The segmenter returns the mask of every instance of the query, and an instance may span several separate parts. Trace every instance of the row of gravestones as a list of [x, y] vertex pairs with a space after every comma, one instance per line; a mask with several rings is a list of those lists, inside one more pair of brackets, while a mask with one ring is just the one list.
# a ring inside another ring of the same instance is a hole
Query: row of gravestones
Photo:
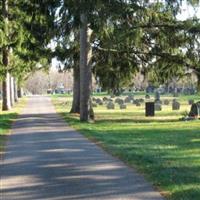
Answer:
[[[154, 102], [153, 101], [154, 105], [155, 111], [161, 111], [162, 109], [162, 104], [167, 105], [171, 104], [170, 103], [170, 101], [166, 99], [165, 101], [164, 99], [163, 103], [161, 100], [158, 100]], [[180, 110], [180, 104], [175, 98], [172, 102], [172, 110]]]
[[[145, 107], [145, 115], [148, 116], [155, 116], [155, 111], [161, 111], [162, 109], [162, 105], [161, 103], [157, 101], [158, 102], [146, 102]], [[180, 104], [175, 98], [172, 103], [172, 110], [180, 110]]]
[[[162, 109], [162, 104], [167, 105], [171, 104], [170, 103], [170, 101], [166, 99], [162, 101], [160, 100], [160, 96], [157, 96], [155, 102], [146, 102], [145, 111], [146, 109], [146, 116], [154, 116], [155, 111], [161, 111]], [[134, 99], [134, 97], [133, 96], [129, 96], [124, 99], [124, 100], [120, 98], [116, 98], [114, 102], [118, 104], [121, 110], [122, 109], [126, 109], [126, 104], [124, 103], [131, 103], [131, 102], [137, 106], [140, 106], [144, 101], [144, 99]], [[112, 98], [104, 97], [103, 96], [103, 100], [99, 98], [93, 98], [93, 106], [96, 107], [98, 103], [98, 105], [103, 105], [104, 103], [107, 105], [107, 109], [115, 109], [115, 105]], [[194, 100], [189, 100], [188, 103], [191, 107], [188, 117], [196, 117], [200, 115], [200, 102], [194, 103]], [[180, 104], [175, 98], [172, 102], [172, 110], [179, 110], [180, 108]], [[147, 99], [150, 99], [150, 96], [148, 94], [144, 97]]]
[[[129, 96], [124, 99], [120, 98], [116, 98], [115, 100], [111, 99], [113, 98], [103, 97], [103, 99], [93, 97], [93, 107], [97, 107], [97, 105], [106, 105], [107, 109], [115, 109], [115, 104], [113, 103], [117, 103], [118, 104], [120, 109], [125, 109], [127, 108], [126, 103], [131, 103], [136, 105], [137, 106], [141, 106], [142, 102], [143, 104], [145, 100], [141, 98], [142, 99], [134, 99], [134, 97], [133, 96]], [[157, 96], [155, 96], [156, 101], [155, 99], [154, 107], [155, 111], [161, 111], [162, 109], [162, 105], [169, 105], [170, 103], [171, 102], [167, 99], [165, 99], [162, 101], [161, 102], [160, 97], [158, 93]], [[175, 98], [172, 102], [172, 110], [179, 110], [180, 108], [180, 104]], [[195, 102], [193, 100], [189, 100], [188, 103], [190, 105], [191, 105]], [[148, 94], [144, 97], [147, 99], [150, 99], [150, 96]]]
[[[166, 93], [170, 93], [175, 94], [177, 95], [182, 93], [186, 95], [194, 95], [196, 92], [195, 88], [190, 88], [192, 87], [188, 88], [190, 87], [184, 88], [180, 88], [168, 87], [170, 88], [166, 87], [162, 87], [164, 88], [161, 88], [163, 94]], [[157, 89], [153, 86], [148, 86], [146, 89], [146, 93], [154, 93], [156, 90]]]
[[103, 99], [98, 98], [94, 98], [92, 99], [93, 103], [93, 107], [97, 107], [97, 105], [106, 105], [108, 109], [114, 109], [115, 107], [115, 103], [119, 105], [120, 109], [126, 109], [126, 104], [129, 103], [135, 104], [137, 106], [141, 106], [142, 102], [143, 104], [145, 100], [141, 98], [139, 99], [134, 99], [133, 97], [129, 96], [124, 99], [118, 98], [117, 97], [114, 101], [112, 98], [103, 97]]

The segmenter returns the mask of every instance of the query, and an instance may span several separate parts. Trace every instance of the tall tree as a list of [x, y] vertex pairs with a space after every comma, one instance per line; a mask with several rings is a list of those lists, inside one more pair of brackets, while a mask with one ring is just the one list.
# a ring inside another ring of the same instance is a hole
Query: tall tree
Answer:
[[[9, 52], [10, 50], [6, 43], [6, 41], [2, 41], [2, 64], [4, 67], [3, 73], [5, 74], [3, 77], [3, 82], [2, 86], [3, 90], [3, 99], [2, 110], [7, 110], [11, 109], [10, 92], [10, 76], [8, 68], [9, 64]], [[8, 17], [8, 0], [2, 0], [2, 13], [1, 18], [3, 22], [2, 25], [2, 31], [4, 32], [4, 36], [3, 34], [0, 35], [4, 37], [2, 38], [5, 39], [9, 37], [9, 33], [8, 28], [9, 24]]]

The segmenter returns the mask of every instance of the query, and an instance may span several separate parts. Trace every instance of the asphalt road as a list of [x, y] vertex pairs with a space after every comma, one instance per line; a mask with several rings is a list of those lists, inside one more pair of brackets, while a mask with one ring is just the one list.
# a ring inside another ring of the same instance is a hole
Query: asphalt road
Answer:
[[109, 155], [99, 147], [88, 140], [80, 134], [67, 126], [61, 117], [57, 115], [49, 97], [44, 97], [38, 96], [36, 97], [30, 97], [27, 105], [13, 126], [12, 133], [9, 137], [5, 154], [4, 159], [0, 166], [0, 199], [3, 200], [92, 200], [161, 200], [163, 199], [144, 178], [118, 160]]

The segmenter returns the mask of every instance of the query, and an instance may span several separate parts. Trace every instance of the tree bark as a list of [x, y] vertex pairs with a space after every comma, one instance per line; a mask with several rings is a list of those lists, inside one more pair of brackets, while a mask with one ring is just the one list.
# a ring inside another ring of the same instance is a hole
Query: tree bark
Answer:
[[14, 77], [10, 76], [10, 98], [11, 106], [14, 106], [15, 101], [14, 94]]
[[17, 102], [18, 102], [18, 93], [17, 80], [18, 79], [14, 78], [14, 101]]
[[2, 103], [2, 110], [5, 111], [9, 110], [11, 109], [10, 96], [10, 75], [7, 71], [6, 76], [3, 81], [2, 88], [3, 92], [2, 97], [3, 102]]
[[91, 93], [92, 85], [92, 72], [91, 67], [92, 49], [90, 43], [92, 32], [89, 28], [88, 26], [88, 22], [87, 17], [85, 13], [82, 13], [80, 17], [81, 21], [80, 34], [80, 120], [88, 122], [86, 121], [94, 120], [91, 118], [94, 118], [94, 114], [92, 109], [90, 97]]
[[20, 86], [18, 86], [18, 97], [21, 98], [23, 97], [23, 88]]
[[198, 73], [197, 76], [197, 92], [200, 93], [200, 73]]
[[73, 70], [73, 98], [72, 107], [70, 113], [80, 113], [80, 71], [79, 66], [75, 66]]
[[[2, 96], [3, 101], [2, 104], [2, 110], [4, 111], [9, 110], [11, 109], [10, 96], [10, 75], [7, 68], [8, 68], [9, 62], [9, 48], [7, 46], [3, 46], [2, 51], [2, 63], [4, 67], [4, 74], [2, 86], [3, 93]], [[8, 36], [8, 0], [2, 0], [2, 13], [4, 25], [4, 31], [6, 36]]]

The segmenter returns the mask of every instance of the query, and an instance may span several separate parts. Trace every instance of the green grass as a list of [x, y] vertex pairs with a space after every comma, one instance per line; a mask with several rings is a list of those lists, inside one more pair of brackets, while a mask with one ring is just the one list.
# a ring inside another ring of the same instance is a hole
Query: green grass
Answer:
[[[16, 118], [18, 114], [24, 106], [26, 102], [25, 98], [22, 98], [19, 103], [16, 104], [12, 110], [8, 111], [0, 111], [0, 155], [3, 151], [6, 140], [7, 137], [5, 137], [9, 134], [12, 123]], [[0, 108], [1, 106], [1, 101], [0, 103]]]
[[156, 113], [156, 117], [152, 117], [148, 118], [144, 117], [144, 105], [141, 109], [132, 105], [128, 105], [128, 109], [122, 111], [118, 108], [113, 111], [107, 110], [103, 105], [95, 109], [96, 119], [96, 123], [80, 123], [78, 119], [78, 115], [72, 115], [68, 114], [71, 104], [71, 98], [52, 98], [58, 112], [62, 114], [71, 126], [78, 130], [90, 139], [96, 142], [109, 152], [122, 160], [130, 166], [134, 167], [148, 179], [167, 199], [174, 200], [200, 200], [200, 121], [191, 121], [185, 122], [178, 120], [182, 116], [182, 112], [190, 108], [185, 100], [192, 99], [189, 97], [181, 98], [180, 100], [182, 104], [180, 111], [171, 111], [171, 107], [165, 105], [163, 111]]

